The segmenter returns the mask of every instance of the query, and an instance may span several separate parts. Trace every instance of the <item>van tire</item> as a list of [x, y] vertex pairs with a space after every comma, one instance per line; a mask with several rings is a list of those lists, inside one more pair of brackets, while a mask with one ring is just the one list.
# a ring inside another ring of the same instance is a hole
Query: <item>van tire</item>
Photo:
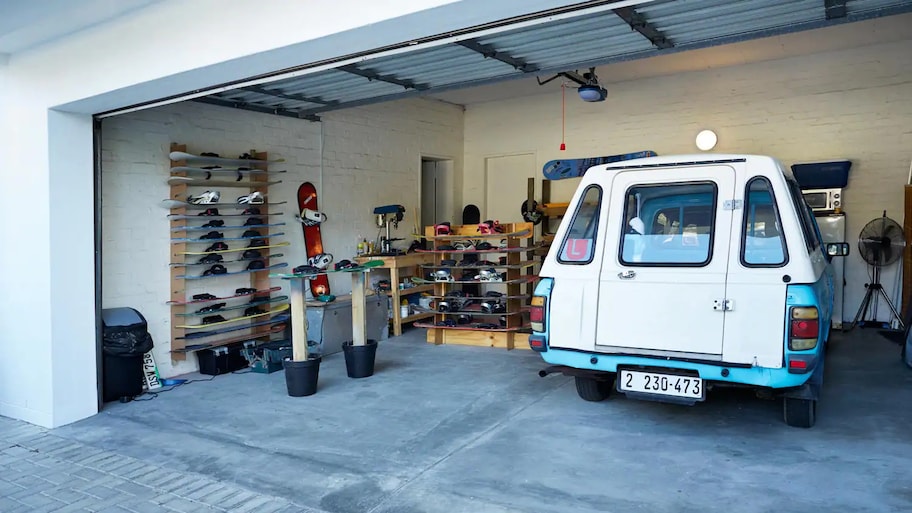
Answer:
[[816, 421], [816, 400], [795, 398], [789, 398], [787, 397], [783, 399], [783, 410], [784, 420], [786, 424], [792, 427], [807, 428], [813, 427]]
[[586, 377], [576, 376], [575, 379], [576, 388], [579, 395], [583, 400], [596, 402], [604, 400], [609, 396], [611, 389], [612, 381], [607, 381]]

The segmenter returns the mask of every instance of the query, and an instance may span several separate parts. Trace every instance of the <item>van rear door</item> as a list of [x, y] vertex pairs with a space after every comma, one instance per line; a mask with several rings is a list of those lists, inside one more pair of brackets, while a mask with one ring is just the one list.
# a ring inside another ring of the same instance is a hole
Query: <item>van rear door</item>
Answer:
[[728, 163], [720, 164], [697, 164], [686, 167], [622, 170], [614, 176], [610, 194], [606, 236], [607, 243], [599, 279], [599, 294], [597, 322], [597, 351], [650, 354], [721, 360], [726, 306], [726, 277], [728, 272], [736, 171]]

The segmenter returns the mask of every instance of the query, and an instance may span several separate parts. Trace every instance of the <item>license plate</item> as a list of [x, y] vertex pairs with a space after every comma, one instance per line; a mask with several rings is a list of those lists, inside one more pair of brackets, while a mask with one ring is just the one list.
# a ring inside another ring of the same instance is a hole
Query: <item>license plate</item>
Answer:
[[623, 392], [633, 392], [697, 399], [704, 399], [704, 384], [702, 379], [698, 377], [627, 370], [619, 370], [618, 389]]

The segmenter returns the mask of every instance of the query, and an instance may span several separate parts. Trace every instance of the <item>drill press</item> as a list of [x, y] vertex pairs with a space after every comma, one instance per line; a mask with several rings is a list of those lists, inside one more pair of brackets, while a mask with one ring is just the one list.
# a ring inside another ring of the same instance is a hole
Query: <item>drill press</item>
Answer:
[[381, 251], [381, 255], [391, 256], [401, 254], [401, 251], [392, 249], [392, 242], [398, 240], [402, 240], [402, 238], [391, 238], [390, 233], [390, 226], [398, 227], [398, 223], [403, 220], [405, 209], [402, 205], [386, 205], [373, 208], [373, 212], [376, 216], [376, 223], [378, 228], [385, 228], [385, 236], [380, 238], [379, 245]]

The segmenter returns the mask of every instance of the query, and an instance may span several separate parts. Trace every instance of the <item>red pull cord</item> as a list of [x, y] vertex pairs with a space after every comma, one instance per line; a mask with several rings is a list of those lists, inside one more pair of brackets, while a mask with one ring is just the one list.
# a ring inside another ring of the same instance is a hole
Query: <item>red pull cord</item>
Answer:
[[566, 151], [565, 136], [565, 84], [563, 83], [561, 84], [562, 96], [562, 141], [560, 145], [560, 151]]

